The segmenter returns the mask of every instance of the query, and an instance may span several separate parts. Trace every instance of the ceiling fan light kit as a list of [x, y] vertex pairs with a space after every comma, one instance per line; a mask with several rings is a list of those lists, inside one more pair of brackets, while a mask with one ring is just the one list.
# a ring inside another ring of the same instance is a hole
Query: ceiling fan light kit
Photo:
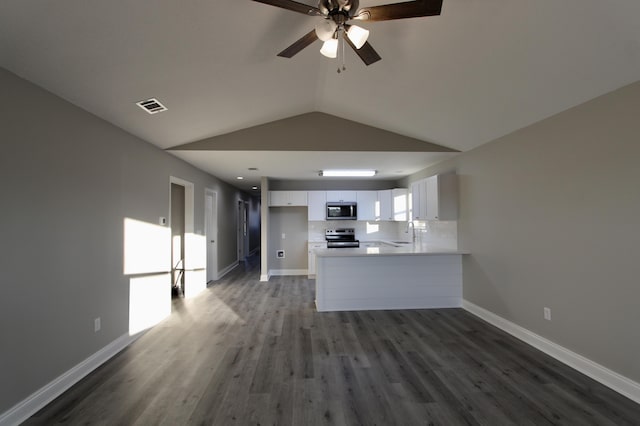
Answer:
[[324, 42], [320, 51], [321, 54], [328, 58], [335, 58], [337, 57], [338, 45], [338, 40], [337, 38], [333, 38]]
[[333, 20], [325, 19], [316, 25], [315, 30], [317, 37], [322, 41], [327, 41], [333, 38], [336, 32], [338, 26]]
[[[291, 0], [252, 0], [262, 3], [278, 7], [311, 16], [324, 17], [323, 21], [317, 24], [314, 29], [295, 42], [277, 55], [282, 57], [291, 58], [318, 39], [324, 42], [320, 52], [325, 56], [332, 58], [337, 58], [339, 39], [349, 45], [367, 66], [382, 59], [368, 42], [369, 31], [358, 26], [346, 24], [351, 20], [382, 21], [440, 15], [442, 7], [443, 0], [416, 0], [371, 7], [359, 8], [359, 0], [319, 0], [318, 8]], [[344, 62], [344, 54], [340, 55]]]
[[357, 49], [361, 49], [367, 41], [370, 32], [363, 28], [355, 25], [351, 25], [347, 32], [347, 35], [356, 48]]

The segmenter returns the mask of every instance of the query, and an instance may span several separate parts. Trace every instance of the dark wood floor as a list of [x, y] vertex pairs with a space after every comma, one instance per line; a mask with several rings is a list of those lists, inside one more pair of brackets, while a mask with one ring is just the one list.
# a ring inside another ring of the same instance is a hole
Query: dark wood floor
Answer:
[[317, 313], [314, 309], [314, 282], [300, 277], [272, 278], [268, 284], [259, 283], [254, 261], [212, 286], [196, 300], [175, 302], [173, 315], [31, 418], [26, 424], [169, 425], [304, 425], [327, 424], [350, 425], [548, 425], [615, 425], [640, 424], [640, 406], [467, 313], [459, 309], [401, 311], [376, 311], [337, 313]]

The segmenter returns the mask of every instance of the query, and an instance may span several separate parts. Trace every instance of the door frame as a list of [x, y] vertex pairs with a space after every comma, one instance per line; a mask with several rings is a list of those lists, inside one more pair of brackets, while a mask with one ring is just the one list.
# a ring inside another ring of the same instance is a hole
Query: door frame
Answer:
[[[169, 203], [168, 226], [171, 230], [172, 219], [171, 214], [172, 199], [171, 201], [171, 184], [175, 184], [184, 187], [184, 191], [185, 195], [184, 200], [184, 217], [185, 223], [183, 239], [184, 249], [184, 257], [182, 266], [184, 269], [184, 284], [185, 294], [187, 293], [187, 289], [191, 284], [187, 270], [193, 268], [192, 262], [196, 260], [192, 258], [191, 248], [187, 242], [187, 235], [194, 235], [194, 185], [193, 183], [174, 176], [170, 176], [168, 188], [169, 194]], [[173, 278], [174, 266], [173, 264], [169, 266], [172, 273], [172, 285], [173, 283]], [[170, 244], [174, 244], [172, 240]]]

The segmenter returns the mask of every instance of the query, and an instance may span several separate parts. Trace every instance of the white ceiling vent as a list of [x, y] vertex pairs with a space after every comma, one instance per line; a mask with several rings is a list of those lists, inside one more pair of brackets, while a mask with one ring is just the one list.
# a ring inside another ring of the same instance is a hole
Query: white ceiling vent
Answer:
[[136, 103], [137, 105], [150, 114], [154, 114], [165, 111], [168, 109], [163, 105], [155, 98], [152, 98], [147, 100], [141, 101]]

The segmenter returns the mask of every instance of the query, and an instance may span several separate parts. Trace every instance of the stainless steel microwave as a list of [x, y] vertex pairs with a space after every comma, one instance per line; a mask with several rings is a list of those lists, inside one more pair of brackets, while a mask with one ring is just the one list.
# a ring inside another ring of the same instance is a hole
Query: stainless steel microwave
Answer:
[[326, 202], [326, 220], [357, 220], [357, 202]]

